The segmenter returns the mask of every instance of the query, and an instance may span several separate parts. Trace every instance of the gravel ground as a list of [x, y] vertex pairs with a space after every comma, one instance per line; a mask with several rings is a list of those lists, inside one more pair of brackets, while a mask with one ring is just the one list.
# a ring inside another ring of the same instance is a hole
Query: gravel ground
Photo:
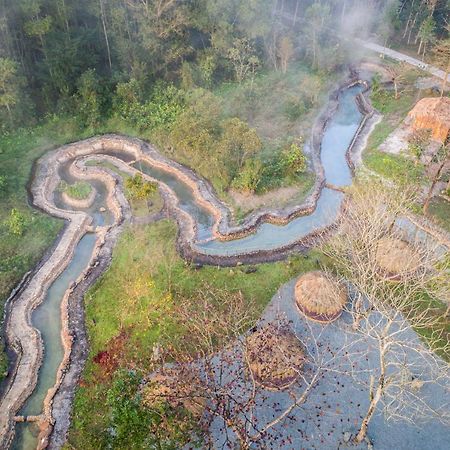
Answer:
[[[356, 432], [369, 403], [368, 394], [363, 384], [357, 383], [347, 375], [326, 371], [303, 405], [295, 410], [287, 420], [275, 429], [269, 443], [264, 445], [255, 445], [254, 449], [261, 448], [284, 450], [317, 449], [341, 449], [345, 448], [360, 449], [368, 448], [368, 443], [364, 442], [358, 446], [345, 442], [344, 436]], [[309, 321], [299, 314], [294, 302], [294, 291], [295, 279], [280, 288], [263, 315], [262, 322], [272, 321], [280, 314], [289, 320], [298, 336], [312, 333], [320, 344], [320, 352], [325, 358], [336, 357], [339, 353], [343, 354], [350, 344], [353, 350], [361, 350], [364, 354], [358, 361], [359, 371], [376, 367], [377, 352], [368, 343], [359, 341], [355, 344], [355, 335], [351, 330], [350, 314], [344, 313], [335, 323], [325, 326]], [[401, 450], [424, 449], [443, 450], [449, 448], [450, 427], [443, 424], [436, 420], [415, 425], [407, 422], [388, 422], [379, 411], [370, 422], [368, 435], [375, 450]], [[287, 392], [266, 392], [258, 405], [254, 421], [261, 425], [273, 419], [274, 412], [282, 410], [284, 405], [289, 405], [292, 401]], [[421, 389], [421, 393], [427, 396], [428, 402], [437, 408], [450, 401], [450, 392], [440, 386], [425, 384]], [[222, 448], [226, 434], [222, 428], [220, 422], [216, 419], [213, 428], [217, 448]], [[418, 342], [418, 337], [411, 329], [402, 337], [410, 342]], [[342, 363], [337, 365], [341, 369], [345, 369], [348, 359], [342, 358]], [[309, 353], [315, 351], [306, 343]], [[361, 379], [365, 376], [359, 375]]]

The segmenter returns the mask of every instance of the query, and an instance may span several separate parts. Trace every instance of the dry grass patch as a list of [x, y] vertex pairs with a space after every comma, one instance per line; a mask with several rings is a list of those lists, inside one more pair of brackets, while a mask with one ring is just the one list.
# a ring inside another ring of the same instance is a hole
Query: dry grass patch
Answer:
[[293, 332], [286, 328], [280, 328], [270, 324], [249, 335], [246, 339], [245, 355], [250, 370], [254, 380], [265, 388], [279, 390], [287, 387], [296, 381], [299, 377], [306, 358], [304, 349]]
[[295, 286], [295, 298], [298, 309], [308, 318], [323, 323], [331, 322], [337, 319], [341, 314], [344, 306], [347, 300], [347, 292], [344, 286], [330, 279], [324, 272], [318, 271], [313, 271], [302, 275], [298, 280]]

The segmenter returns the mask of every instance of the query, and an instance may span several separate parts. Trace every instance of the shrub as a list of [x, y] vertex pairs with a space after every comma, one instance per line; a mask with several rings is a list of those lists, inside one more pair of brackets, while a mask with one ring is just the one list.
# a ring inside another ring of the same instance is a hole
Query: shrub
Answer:
[[297, 99], [292, 99], [290, 100], [285, 104], [284, 111], [285, 116], [291, 121], [294, 121], [299, 119], [307, 110], [306, 106], [303, 100], [299, 98], [295, 98]]
[[257, 189], [260, 183], [263, 172], [263, 166], [261, 160], [252, 159], [248, 159], [245, 163], [243, 170], [239, 174], [232, 182], [232, 187], [242, 192], [250, 194], [254, 193]]
[[15, 208], [13, 208], [10, 212], [9, 218], [5, 222], [5, 224], [8, 228], [9, 233], [18, 236], [22, 236], [25, 230], [26, 226], [26, 220], [25, 215]]
[[153, 182], [148, 181], [144, 181], [141, 174], [137, 174], [134, 176], [126, 179], [125, 186], [131, 198], [143, 200], [148, 198], [156, 192], [157, 188], [157, 184]]
[[307, 168], [307, 160], [305, 155], [303, 151], [303, 142], [300, 140], [298, 144], [293, 142], [288, 148], [284, 150], [281, 154], [280, 164], [283, 169], [285, 174], [290, 175], [296, 175], [305, 172]]

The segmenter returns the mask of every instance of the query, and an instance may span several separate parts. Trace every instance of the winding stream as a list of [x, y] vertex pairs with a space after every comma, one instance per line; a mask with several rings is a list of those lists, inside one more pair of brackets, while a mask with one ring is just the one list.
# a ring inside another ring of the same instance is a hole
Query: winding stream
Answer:
[[[198, 196], [189, 184], [174, 173], [171, 173], [144, 160], [134, 161], [134, 158], [124, 152], [106, 149], [86, 153], [86, 155], [101, 155], [105, 158], [114, 157], [132, 170], [136, 169], [158, 181], [177, 199], [177, 207], [195, 222], [193, 241], [193, 247], [199, 254], [224, 257], [251, 254], [260, 250], [271, 251], [286, 247], [307, 237], [314, 232], [332, 225], [339, 213], [344, 194], [337, 189], [351, 184], [352, 176], [346, 157], [347, 151], [363, 118], [363, 114], [359, 111], [355, 99], [362, 90], [362, 86], [357, 85], [341, 91], [338, 100], [338, 109], [326, 124], [321, 143], [320, 157], [324, 172], [326, 187], [319, 186], [317, 203], [314, 210], [288, 221], [282, 226], [264, 220], [239, 239], [222, 240], [213, 233], [217, 217], [205, 202], [198, 202]], [[79, 240], [70, 263], [51, 285], [41, 305], [34, 310], [31, 317], [31, 324], [40, 331], [44, 348], [43, 358], [36, 387], [18, 414], [26, 416], [37, 416], [43, 412], [43, 401], [48, 389], [54, 385], [59, 365], [63, 358], [64, 351], [61, 339], [61, 304], [65, 293], [73, 281], [80, 276], [91, 260], [96, 242], [96, 233], [87, 233]], [[106, 212], [100, 214], [100, 209], [107, 206], [108, 188], [101, 181], [93, 181], [98, 196], [92, 207], [82, 211], [93, 218], [94, 229], [112, 223], [112, 213]], [[16, 432], [12, 448], [25, 450], [36, 448], [38, 444], [37, 429], [35, 423], [26, 422], [15, 424]], [[58, 210], [71, 210], [61, 199], [59, 194], [55, 192], [51, 200]], [[77, 178], [70, 174], [67, 165], [58, 170], [58, 176], [72, 183]]]

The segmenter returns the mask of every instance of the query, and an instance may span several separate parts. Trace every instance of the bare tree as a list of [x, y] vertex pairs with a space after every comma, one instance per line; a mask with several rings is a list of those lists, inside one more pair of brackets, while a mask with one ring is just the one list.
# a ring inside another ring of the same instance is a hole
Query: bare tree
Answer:
[[[373, 348], [377, 357], [370, 360], [373, 365], [370, 378], [358, 376], [357, 380], [367, 385], [370, 403], [355, 440], [360, 443], [366, 437], [368, 426], [375, 412], [381, 407], [388, 418], [413, 421], [432, 418], [450, 423], [450, 405], [437, 406], [428, 402], [422, 388], [426, 384], [442, 384], [447, 391], [450, 386], [450, 367], [435, 354], [450, 355], [449, 341], [443, 328], [441, 309], [435, 307], [433, 301], [445, 301], [450, 286], [448, 281], [449, 265], [442, 256], [442, 251], [429, 239], [411, 236], [410, 229], [406, 230], [400, 226], [414, 197], [403, 191], [394, 191], [373, 182], [366, 186], [357, 186], [353, 189], [338, 230], [331, 240], [324, 245], [324, 250], [340, 275], [351, 284], [355, 299], [349, 311], [353, 318], [354, 329], [368, 349]], [[384, 264], [385, 250], [392, 259], [399, 258], [400, 265], [393, 260], [387, 262], [391, 269]], [[416, 333], [427, 336], [425, 345]], [[380, 242], [392, 244], [380, 249]]]
[[[259, 324], [253, 327], [256, 310], [244, 300], [240, 293], [224, 294], [205, 286], [197, 303], [182, 302], [175, 308], [173, 319], [184, 332], [179, 342], [168, 349], [167, 359], [176, 362], [171, 365], [163, 364], [160, 372], [149, 379], [149, 389], [144, 388], [145, 402], [150, 405], [163, 399], [174, 405], [181, 405], [192, 411], [202, 411], [202, 429], [206, 438], [217, 443], [218, 435], [226, 448], [235, 448], [236, 443], [244, 450], [252, 446], [274, 441], [280, 432], [279, 425], [292, 420], [292, 413], [306, 402], [310, 393], [326, 371], [344, 371], [340, 364], [348, 350], [345, 344], [338, 351], [328, 349], [320, 344], [321, 336], [308, 330], [300, 336], [295, 333], [290, 323], [283, 316], [278, 316], [268, 324]], [[287, 402], [274, 404], [270, 400], [270, 390], [278, 390], [277, 383], [268, 386], [260, 377], [261, 373], [272, 375], [279, 372], [290, 375], [283, 379], [282, 392]], [[165, 377], [166, 389], [152, 389], [152, 378], [161, 386], [161, 372]], [[257, 347], [250, 343], [255, 333], [262, 333], [263, 338]], [[292, 351], [292, 346], [305, 350], [302, 356]], [[281, 340], [288, 336], [290, 345], [285, 348]], [[260, 411], [269, 409], [271, 414], [260, 415]], [[255, 363], [262, 370], [255, 369]], [[221, 430], [214, 435], [214, 429]], [[217, 427], [210, 427], [213, 422]]]
[[287, 72], [289, 62], [293, 56], [294, 50], [293, 45], [291, 39], [287, 36], [283, 36], [278, 45], [278, 56], [280, 60], [280, 64], [282, 72], [285, 73]]
[[399, 84], [400, 83], [404, 80], [408, 67], [405, 63], [401, 63], [395, 66], [391, 66], [387, 67], [387, 70], [391, 78], [394, 87], [395, 97], [396, 101], [400, 96], [398, 88]]

